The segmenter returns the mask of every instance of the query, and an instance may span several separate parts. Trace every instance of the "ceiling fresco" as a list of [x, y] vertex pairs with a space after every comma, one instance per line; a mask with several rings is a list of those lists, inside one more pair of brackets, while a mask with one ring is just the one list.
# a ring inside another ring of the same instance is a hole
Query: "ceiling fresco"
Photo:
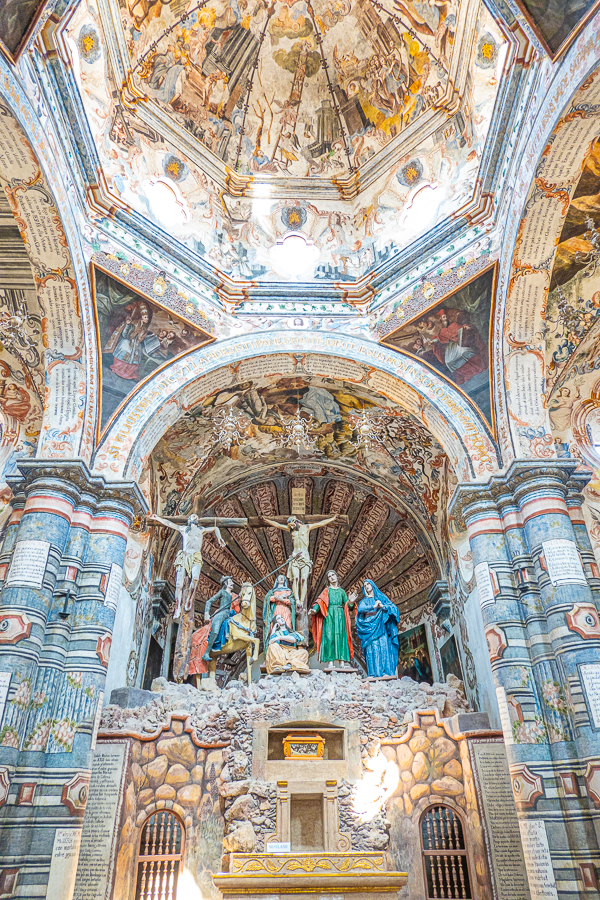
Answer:
[[[240, 382], [235, 376], [208, 395], [167, 430], [156, 446], [140, 483], [153, 508], [168, 514], [187, 513], [193, 495], [199, 494], [205, 506], [214, 503], [216, 495], [224, 497], [229, 485], [241, 478], [246, 483], [251, 479], [269, 477], [272, 470], [307, 463], [324, 472], [333, 464], [342, 478], [362, 476], [394, 494], [430, 534], [440, 533], [441, 521], [440, 511], [444, 503], [444, 472], [449, 470], [447, 458], [439, 444], [424, 426], [395, 403], [388, 403], [368, 389], [351, 381], [313, 376], [305, 369], [304, 374], [257, 376]], [[228, 449], [214, 441], [215, 425], [224, 412], [231, 409], [247, 423], [246, 434]], [[378, 412], [384, 417], [380, 445], [373, 449], [362, 439], [357, 429], [358, 418], [364, 409]], [[299, 412], [309, 438], [304, 446], [283, 445], [286, 429]]]
[[355, 0], [232, 4], [224, 0], [201, 3], [141, 3], [100, 0], [98, 8], [90, 1], [80, 3], [65, 32], [81, 97], [111, 202], [130, 208], [224, 276], [239, 281], [356, 281], [393, 258], [424, 233], [472, 200], [508, 45], [484, 5], [472, 0], [427, 3]]
[[[443, 99], [449, 84], [452, 55], [456, 48], [459, 5], [451, 2], [421, 3], [399, 1], [388, 9], [376, 0], [325, 0], [264, 3], [259, 0], [153, 3], [119, 0], [134, 86], [147, 98], [155, 101], [188, 133], [237, 172], [319, 178], [351, 174], [351, 170], [371, 160], [399, 134]], [[299, 215], [290, 224], [301, 225]]]

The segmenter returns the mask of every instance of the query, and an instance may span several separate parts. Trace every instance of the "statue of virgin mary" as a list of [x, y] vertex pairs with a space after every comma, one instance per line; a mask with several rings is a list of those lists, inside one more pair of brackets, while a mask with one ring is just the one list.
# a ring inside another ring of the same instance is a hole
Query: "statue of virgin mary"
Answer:
[[367, 666], [368, 675], [374, 677], [395, 676], [398, 665], [399, 641], [398, 634], [399, 612], [394, 603], [370, 580], [364, 580], [363, 585], [363, 593], [358, 605], [356, 619], [357, 633], [361, 643]]

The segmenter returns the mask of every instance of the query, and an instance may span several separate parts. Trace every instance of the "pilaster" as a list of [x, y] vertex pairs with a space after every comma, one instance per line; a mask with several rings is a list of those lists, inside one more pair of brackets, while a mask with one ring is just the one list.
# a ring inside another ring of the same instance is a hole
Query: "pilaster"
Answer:
[[87, 797], [96, 722], [102, 704], [116, 605], [119, 595], [128, 529], [134, 515], [145, 511], [146, 506], [137, 484], [107, 483], [104, 478], [92, 476], [82, 462], [27, 460], [19, 464], [19, 474], [10, 478], [16, 498], [0, 558], [0, 671], [11, 679], [0, 730], [0, 771], [4, 773], [5, 791], [0, 800], [0, 817], [6, 826], [1, 832], [0, 857], [19, 870], [20, 896], [44, 896], [40, 892], [48, 880], [56, 829], [72, 828], [72, 835], [81, 828]]
[[[517, 460], [503, 476], [495, 476], [485, 485], [459, 485], [452, 499], [449, 512], [468, 528], [489, 652], [499, 704], [516, 805], [524, 836], [543, 821], [558, 891], [547, 896], [577, 898], [585, 896], [583, 867], [599, 866], [600, 800], [593, 778], [600, 778], [600, 732], [593, 722], [593, 698], [586, 695], [580, 667], [600, 658], [600, 621], [596, 597], [598, 579], [581, 510], [581, 490], [585, 483], [573, 460], [554, 460], [539, 465]], [[525, 854], [531, 875], [535, 865]]]

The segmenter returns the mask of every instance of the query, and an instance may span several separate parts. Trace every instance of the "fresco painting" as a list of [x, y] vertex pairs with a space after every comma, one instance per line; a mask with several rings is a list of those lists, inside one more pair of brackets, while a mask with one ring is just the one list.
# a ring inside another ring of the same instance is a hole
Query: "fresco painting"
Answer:
[[543, 42], [550, 53], [554, 58], [568, 46], [584, 24], [591, 16], [598, 7], [598, 0], [517, 0], [518, 4], [533, 27], [537, 35]]
[[[153, 99], [208, 149], [239, 172], [324, 177], [346, 172], [349, 164], [362, 165], [445, 94], [457, 24], [458, 2], [428, 5], [408, 0], [386, 14], [367, 1], [336, 0], [312, 4], [275, 2], [271, 7], [229, 2], [208, 4], [190, 18], [183, 18], [188, 9], [175, 4], [140, 4], [132, 0], [119, 0], [128, 36], [135, 34], [135, 84], [148, 98]], [[331, 55], [336, 77], [329, 76], [322, 61]]]
[[594, 254], [594, 232], [600, 222], [600, 142], [595, 142], [585, 161], [581, 177], [572, 199], [562, 227], [554, 261], [545, 317], [546, 401], [556, 454], [560, 457], [580, 458], [600, 472], [600, 276]]
[[[457, 0], [429, 5], [407, 0], [384, 9], [368, 1], [322, 0], [314, 4], [277, 2], [271, 5], [211, 0], [186, 18], [188, 4], [120, 0], [122, 36], [106, 46], [96, 7], [83, 1], [67, 27], [81, 75], [83, 104], [111, 194], [167, 233], [206, 264], [236, 280], [279, 282], [291, 277], [278, 267], [276, 247], [290, 231], [302, 234], [318, 252], [302, 280], [356, 282], [375, 266], [383, 265], [442, 217], [471, 200], [507, 47], [501, 31], [482, 4], [476, 16], [467, 17], [466, 5]], [[460, 54], [459, 41], [468, 41], [470, 62], [461, 111], [440, 115]], [[119, 101], [125, 71], [149, 115], [140, 115], [138, 105]], [[244, 195], [248, 179], [265, 186], [253, 198]], [[179, 136], [183, 130], [191, 152], [184, 154]]]
[[[181, 490], [197, 482], [202, 494], [207, 495], [246, 473], [249, 463], [265, 466], [294, 462], [319, 466], [330, 463], [346, 471], [361, 471], [372, 481], [402, 494], [405, 501], [434, 533], [440, 529], [441, 471], [448, 460], [439, 444], [414, 417], [392, 401], [385, 407], [375, 402], [373, 392], [353, 379], [362, 380], [364, 372], [347, 362], [346, 368], [347, 380], [319, 377], [319, 356], [307, 355], [294, 374], [266, 376], [260, 372], [261, 361], [246, 365], [243, 379], [234, 379], [209, 393], [168, 430], [151, 455], [160, 472], [158, 501], [166, 514], [174, 514], [181, 500]], [[249, 423], [248, 435], [240, 445], [214, 452], [214, 425], [223, 410], [231, 409]], [[356, 418], [364, 408], [383, 416], [386, 439], [395, 449], [391, 457], [382, 446], [380, 452], [364, 446], [356, 431]], [[306, 427], [310, 447], [283, 446], [284, 432], [298, 411]], [[276, 356], [268, 367], [286, 369], [290, 368], [290, 358]]]
[[403, 632], [399, 636], [399, 655], [398, 678], [407, 676], [420, 683], [425, 682], [429, 684], [433, 684], [433, 677], [425, 624], [421, 624], [416, 627]]
[[494, 301], [496, 267], [492, 267], [449, 296], [422, 315], [386, 337], [384, 343], [388, 346], [410, 353], [434, 368], [463, 390], [478, 407], [491, 424], [492, 418], [489, 366], [489, 333]]
[[181, 354], [210, 340], [209, 336], [165, 308], [143, 296], [136, 293], [104, 271], [93, 266], [99, 341], [102, 357], [102, 400], [100, 425], [102, 429], [124, 399], [134, 390], [136, 386], [158, 368]]

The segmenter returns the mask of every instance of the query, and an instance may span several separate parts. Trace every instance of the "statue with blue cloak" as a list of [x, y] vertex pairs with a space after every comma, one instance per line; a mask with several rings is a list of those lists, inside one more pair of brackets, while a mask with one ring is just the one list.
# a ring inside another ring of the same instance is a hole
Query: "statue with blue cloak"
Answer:
[[[367, 666], [368, 675], [372, 677], [395, 676], [398, 667], [399, 645], [398, 631], [399, 613], [394, 603], [370, 580], [364, 580], [362, 596], [358, 604], [356, 616], [356, 627]], [[353, 594], [351, 600], [357, 595]]]

